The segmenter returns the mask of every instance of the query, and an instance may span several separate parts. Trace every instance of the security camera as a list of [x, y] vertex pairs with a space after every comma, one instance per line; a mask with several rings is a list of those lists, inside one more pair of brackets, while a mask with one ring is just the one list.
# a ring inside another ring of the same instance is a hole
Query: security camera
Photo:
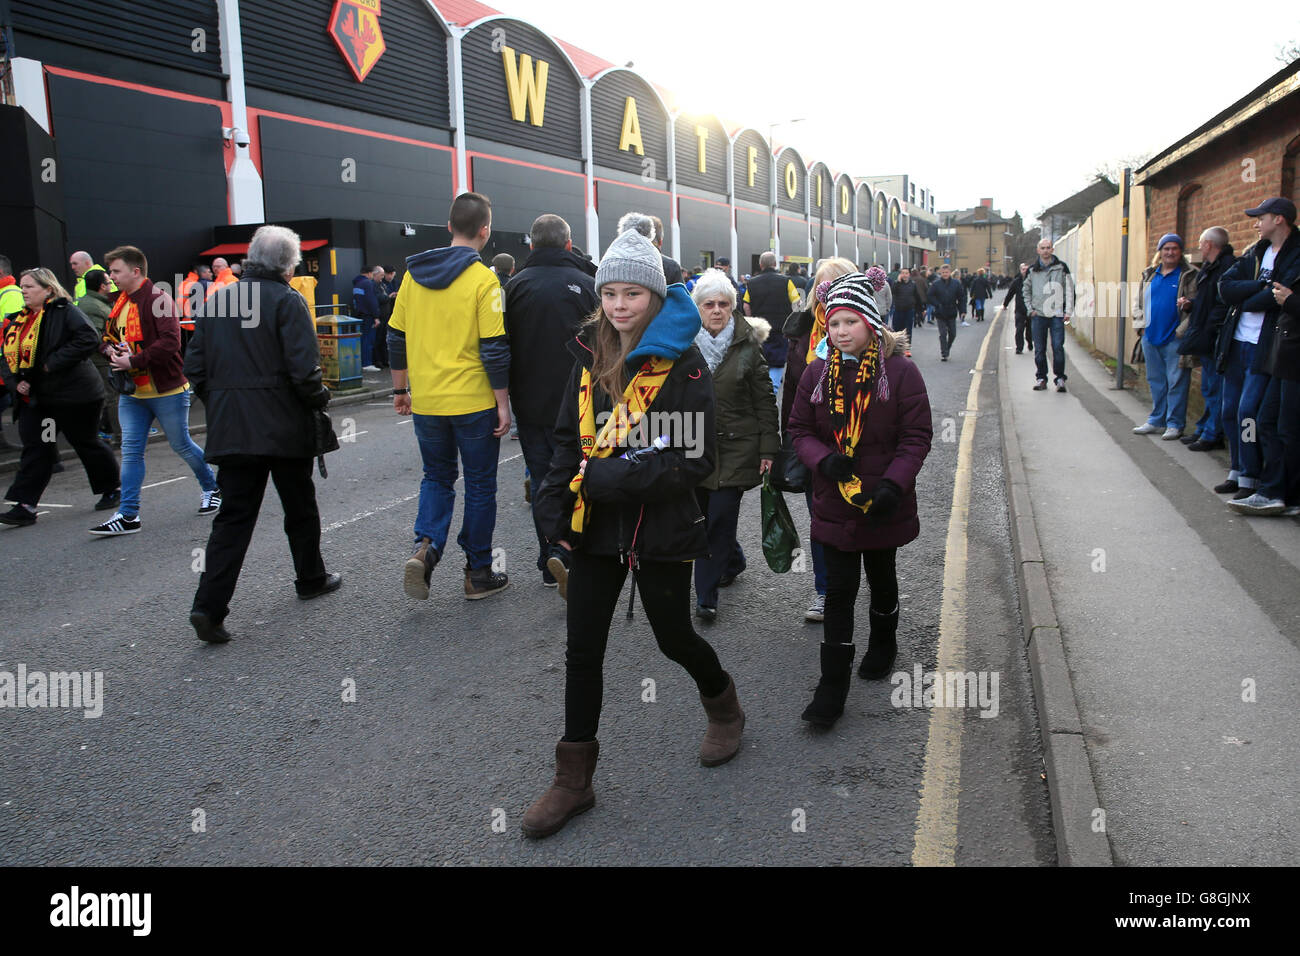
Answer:
[[247, 148], [250, 142], [250, 138], [247, 132], [241, 128], [237, 127], [223, 127], [222, 131], [223, 139], [229, 142], [233, 142], [236, 147]]

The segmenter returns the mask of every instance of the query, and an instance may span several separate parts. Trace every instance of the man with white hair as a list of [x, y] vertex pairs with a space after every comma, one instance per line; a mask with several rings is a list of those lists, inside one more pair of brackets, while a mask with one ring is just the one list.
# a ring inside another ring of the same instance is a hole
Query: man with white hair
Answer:
[[1204, 400], [1204, 413], [1197, 422], [1193, 436], [1181, 439], [1193, 451], [1205, 451], [1224, 447], [1222, 424], [1222, 401], [1223, 381], [1215, 355], [1217, 340], [1227, 312], [1227, 305], [1218, 293], [1218, 282], [1235, 259], [1228, 232], [1223, 227], [1215, 226], [1202, 231], [1198, 245], [1201, 258], [1196, 297], [1192, 300], [1188, 327], [1178, 346], [1178, 354], [1195, 357], [1199, 362], [1201, 371], [1200, 389]]
[[616, 232], [620, 235], [630, 230], [634, 230], [649, 239], [659, 250], [667, 284], [681, 283], [683, 279], [682, 267], [675, 260], [663, 254], [662, 247], [664, 236], [664, 226], [659, 217], [639, 212], [629, 212], [619, 219]]
[[223, 624], [254, 531], [269, 476], [279, 496], [296, 575], [295, 588], [300, 599], [314, 598], [340, 588], [342, 575], [326, 571], [320, 549], [320, 520], [311, 473], [314, 454], [314, 409], [324, 408], [331, 395], [323, 385], [314, 322], [304, 298], [287, 284], [301, 258], [299, 235], [281, 226], [262, 226], [254, 233], [240, 282], [216, 293], [197, 321], [183, 368], [207, 410], [206, 460], [219, 466], [217, 479], [223, 498], [206, 547], [204, 569], [194, 599], [190, 620], [200, 640], [223, 644], [231, 639]]
[[[90, 254], [84, 251], [76, 251], [69, 258], [69, 265], [76, 278], [73, 292], [74, 300], [79, 299], [86, 295], [87, 289], [85, 279], [86, 273], [95, 269], [106, 272], [103, 266], [95, 264]], [[110, 282], [109, 294], [115, 293], [118, 289]]]

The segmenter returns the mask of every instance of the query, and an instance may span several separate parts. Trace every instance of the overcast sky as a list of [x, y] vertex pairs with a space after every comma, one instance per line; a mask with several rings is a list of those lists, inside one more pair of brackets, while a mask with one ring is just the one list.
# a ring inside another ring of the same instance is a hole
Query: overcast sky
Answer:
[[[1066, 2], [981, 4], [934, 0], [915, 4], [828, 0], [815, 3], [720, 0], [622, 0], [580, 7], [571, 0], [495, 0], [493, 6], [621, 66], [631, 59], [640, 73], [675, 92], [683, 103], [767, 131], [767, 125], [801, 117], [806, 121], [777, 129], [775, 137], [799, 148], [806, 161], [820, 160], [853, 176], [908, 173], [919, 186], [934, 190], [938, 209], [965, 208], [988, 196], [1007, 216], [1019, 209], [1029, 225], [1043, 208], [1084, 187], [1098, 165], [1164, 149], [1281, 69], [1279, 46], [1300, 40], [1300, 8], [1291, 0], [1238, 7], [1215, 0], [1173, 3], [1097, 0], [1078, 5]], [[900, 30], [901, 15], [911, 11], [914, 30]]]

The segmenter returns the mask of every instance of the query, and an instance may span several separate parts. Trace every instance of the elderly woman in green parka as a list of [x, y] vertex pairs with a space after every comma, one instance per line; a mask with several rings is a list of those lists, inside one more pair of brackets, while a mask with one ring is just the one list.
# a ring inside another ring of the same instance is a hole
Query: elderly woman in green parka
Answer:
[[777, 404], [761, 345], [770, 332], [770, 325], [760, 317], [747, 318], [736, 312], [736, 292], [729, 279], [720, 270], [708, 269], [699, 277], [692, 292], [703, 326], [695, 340], [712, 373], [716, 412], [717, 464], [712, 475], [696, 489], [701, 511], [707, 518], [710, 557], [695, 561], [696, 616], [709, 621], [716, 620], [719, 588], [729, 585], [746, 568], [745, 557], [736, 537], [740, 505], [744, 491], [758, 485], [780, 451]]

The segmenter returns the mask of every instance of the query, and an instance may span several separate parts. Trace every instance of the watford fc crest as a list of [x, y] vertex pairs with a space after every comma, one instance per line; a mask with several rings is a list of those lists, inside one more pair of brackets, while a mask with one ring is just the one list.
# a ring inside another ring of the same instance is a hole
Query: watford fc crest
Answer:
[[379, 24], [381, 0], [336, 0], [329, 24], [329, 31], [359, 83], [363, 81], [385, 51], [386, 47]]

